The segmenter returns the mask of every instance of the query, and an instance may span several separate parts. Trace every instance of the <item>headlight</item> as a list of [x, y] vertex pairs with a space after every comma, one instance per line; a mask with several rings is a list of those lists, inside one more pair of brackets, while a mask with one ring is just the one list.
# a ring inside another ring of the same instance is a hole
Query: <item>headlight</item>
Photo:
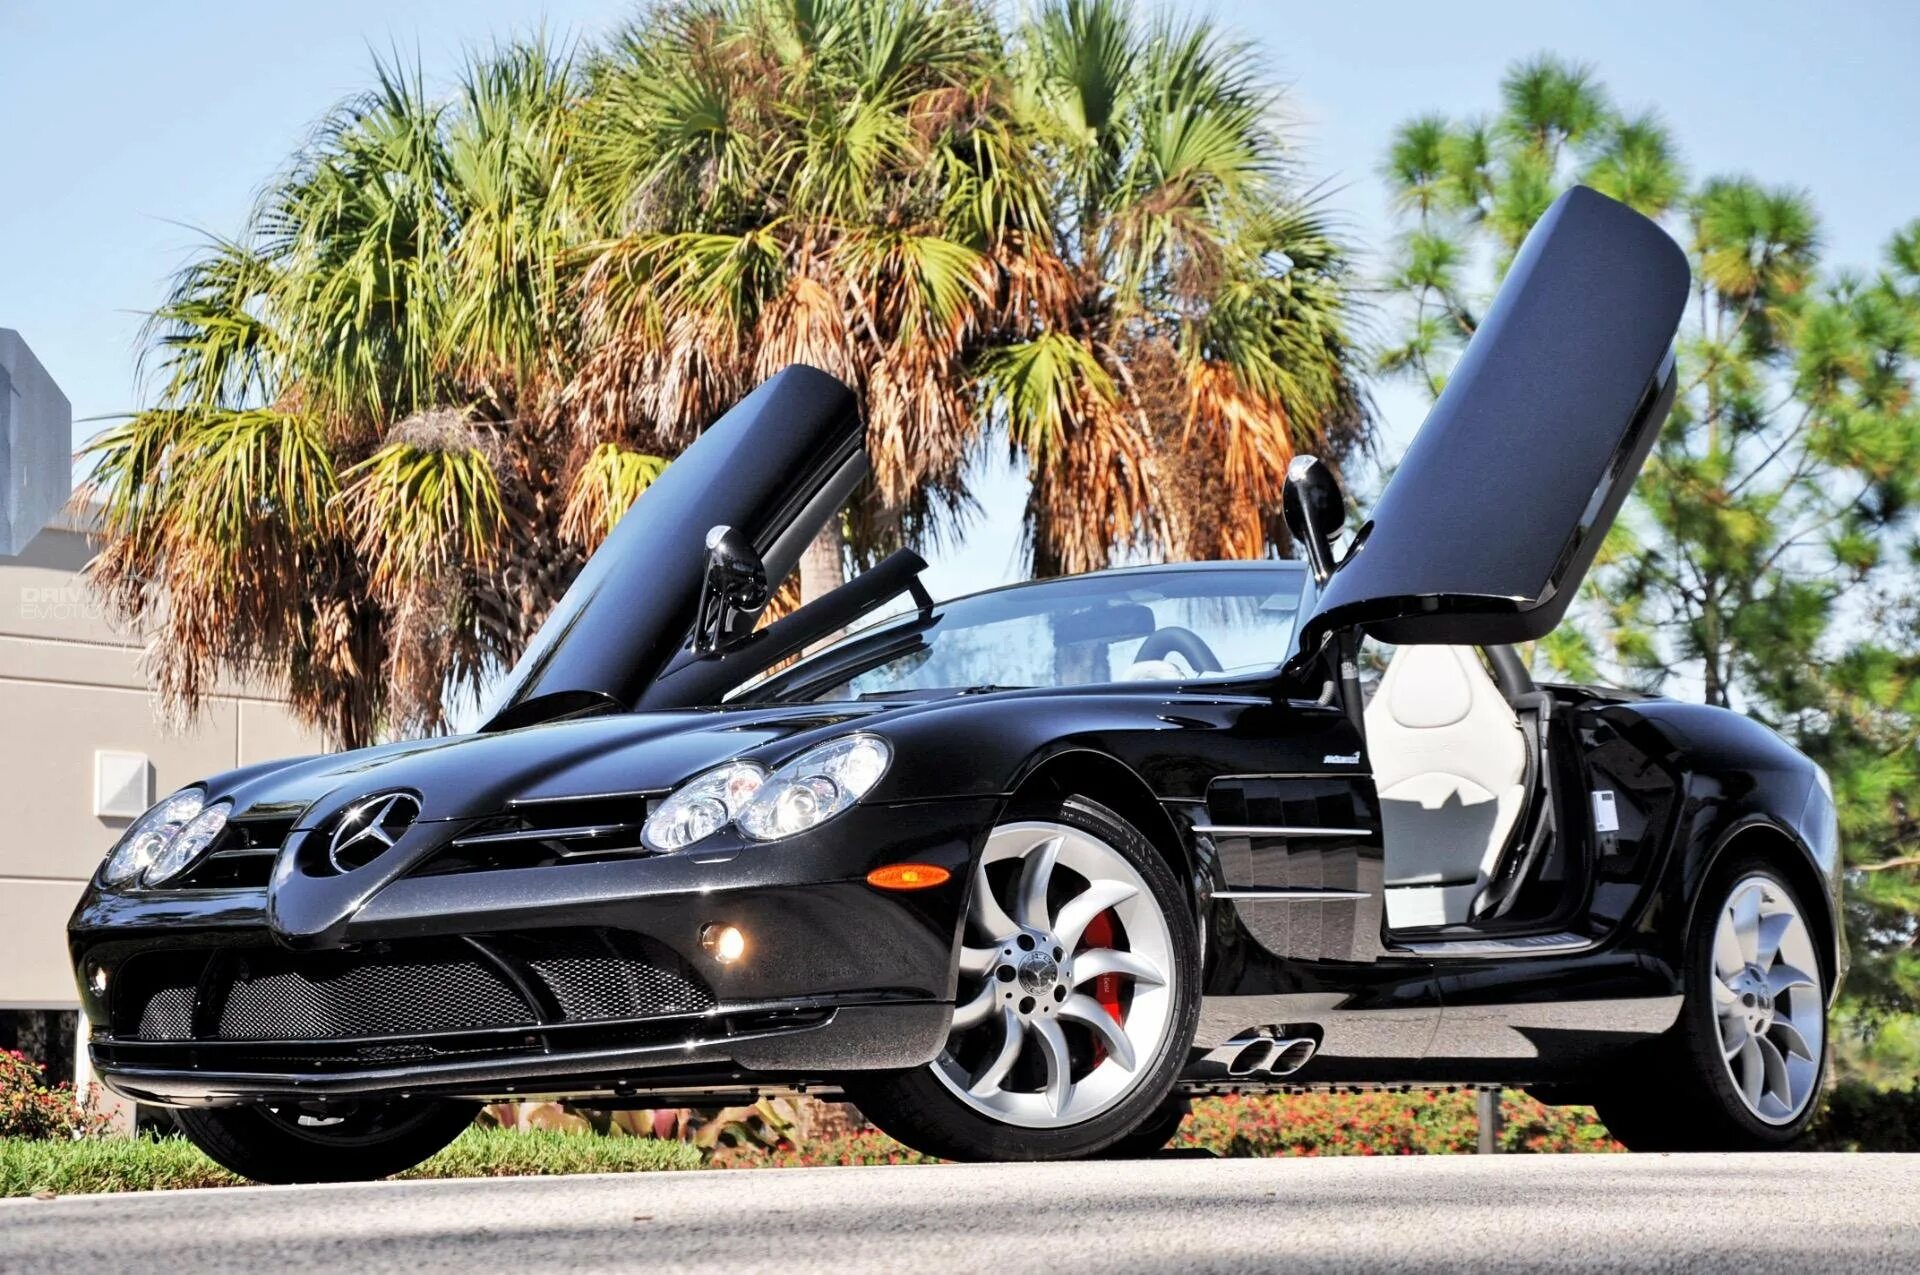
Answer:
[[149, 885], [158, 884], [178, 875], [192, 865], [225, 828], [231, 811], [231, 803], [223, 801], [203, 809], [173, 836], [157, 853], [145, 871], [143, 881]]
[[698, 775], [668, 796], [649, 817], [642, 828], [642, 841], [651, 849], [668, 852], [677, 851], [698, 842], [732, 822], [768, 776], [762, 766], [749, 762], [733, 762]]
[[751, 839], [767, 841], [788, 837], [809, 830], [856, 804], [879, 782], [891, 761], [891, 746], [879, 736], [857, 733], [811, 748], [772, 773], [736, 816], [742, 832]]
[[109, 855], [103, 870], [103, 880], [112, 885], [126, 884], [141, 876], [183, 827], [199, 815], [205, 803], [205, 794], [200, 788], [187, 788], [169, 796], [153, 807], [133, 825]]

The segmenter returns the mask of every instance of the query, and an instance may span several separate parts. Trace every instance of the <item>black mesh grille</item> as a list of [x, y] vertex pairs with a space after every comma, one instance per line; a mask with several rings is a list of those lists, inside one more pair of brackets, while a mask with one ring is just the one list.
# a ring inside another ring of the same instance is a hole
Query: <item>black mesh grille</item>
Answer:
[[640, 936], [610, 931], [563, 929], [488, 940], [504, 958], [525, 969], [548, 991], [564, 1022], [598, 1021], [701, 1012], [715, 1004], [709, 989], [672, 952]]
[[675, 971], [616, 956], [584, 954], [576, 956], [534, 960], [529, 963], [543, 983], [550, 989], [566, 1021], [591, 1021], [696, 1012], [712, 1007], [712, 999], [706, 990]]
[[476, 960], [444, 959], [404, 963], [340, 963], [333, 968], [253, 968], [234, 980], [225, 998], [216, 1034], [220, 1040], [292, 1040], [423, 1034], [457, 1030], [533, 1025], [537, 1017], [500, 974]]
[[[115, 986], [115, 1036], [132, 1041], [305, 1041], [427, 1036], [456, 1031], [515, 1030], [553, 1024], [634, 1020], [701, 1012], [715, 1004], [709, 988], [670, 951], [638, 936], [594, 930], [560, 930], [479, 940], [477, 945], [443, 940], [351, 953], [299, 954], [270, 949], [159, 953], [135, 959]], [[196, 995], [202, 1005], [200, 1022], [193, 1021]]]
[[174, 1041], [191, 1039], [194, 987], [177, 985], [157, 988], [147, 999], [142, 1009], [138, 1026], [138, 1037], [143, 1040]]

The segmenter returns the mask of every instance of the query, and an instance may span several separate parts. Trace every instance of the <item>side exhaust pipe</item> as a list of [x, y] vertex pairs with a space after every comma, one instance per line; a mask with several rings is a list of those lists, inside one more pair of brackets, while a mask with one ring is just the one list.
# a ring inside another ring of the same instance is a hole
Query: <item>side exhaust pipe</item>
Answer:
[[1190, 1068], [1189, 1079], [1276, 1079], [1296, 1073], [1311, 1060], [1317, 1049], [1317, 1042], [1309, 1037], [1279, 1036], [1275, 1029], [1263, 1028], [1241, 1034], [1210, 1050]]
[[1269, 1070], [1273, 1075], [1284, 1076], [1297, 1072], [1311, 1060], [1317, 1050], [1316, 1041], [1302, 1037], [1277, 1042]]
[[1267, 1038], [1257, 1038], [1248, 1042], [1234, 1054], [1227, 1068], [1229, 1075], [1244, 1076], [1266, 1071], [1272, 1064], [1276, 1051], [1276, 1042]]

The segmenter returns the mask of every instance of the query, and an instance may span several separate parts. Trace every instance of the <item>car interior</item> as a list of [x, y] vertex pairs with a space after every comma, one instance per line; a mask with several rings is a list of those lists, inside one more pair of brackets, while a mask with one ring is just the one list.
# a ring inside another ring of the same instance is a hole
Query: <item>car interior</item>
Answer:
[[[1512, 646], [1409, 645], [1379, 650], [1386, 671], [1376, 680], [1359, 679], [1357, 650], [1353, 638], [1340, 660], [1342, 688], [1363, 732], [1380, 806], [1384, 852], [1387, 929], [1401, 939], [1436, 940], [1550, 933], [1579, 903], [1585, 875], [1568, 866], [1576, 838], [1556, 834], [1580, 826], [1560, 813], [1563, 795], [1556, 773], [1576, 774], [1573, 743], [1554, 714], [1555, 697], [1537, 687]], [[1330, 468], [1304, 455], [1289, 466], [1284, 513], [1287, 525], [1317, 584], [1324, 585], [1341, 563], [1335, 543], [1346, 521], [1346, 499]], [[1367, 536], [1364, 526], [1349, 544], [1348, 553]]]
[[1382, 817], [1386, 870], [1386, 906], [1389, 929], [1482, 932], [1552, 922], [1565, 901], [1567, 878], [1556, 834], [1555, 785], [1551, 782], [1552, 696], [1537, 689], [1513, 648], [1423, 645], [1394, 648], [1368, 698], [1363, 718]]

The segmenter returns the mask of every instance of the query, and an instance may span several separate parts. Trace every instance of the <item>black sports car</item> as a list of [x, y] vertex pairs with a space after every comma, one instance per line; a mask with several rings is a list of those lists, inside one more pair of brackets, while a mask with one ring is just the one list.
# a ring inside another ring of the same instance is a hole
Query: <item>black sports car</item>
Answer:
[[[1326, 1084], [1521, 1084], [1554, 1101], [1592, 1102], [1630, 1147], [1767, 1147], [1787, 1143], [1808, 1121], [1826, 1061], [1825, 1012], [1843, 975], [1835, 812], [1825, 775], [1767, 729], [1729, 711], [1601, 689], [1535, 683], [1513, 649], [1561, 621], [1674, 396], [1672, 343], [1689, 285], [1685, 256], [1655, 224], [1588, 190], [1573, 190], [1540, 223], [1372, 517], [1339, 548], [1345, 503], [1326, 468], [1302, 458], [1290, 468], [1285, 512], [1305, 560], [1133, 568], [1038, 582], [936, 604], [907, 551], [779, 621], [755, 627], [769, 593], [866, 470], [857, 401], [828, 375], [792, 367], [755, 391], [687, 450], [623, 520], [534, 639], [494, 717], [477, 733], [244, 768], [168, 796], [114, 847], [71, 920], [71, 944], [100, 1075], [123, 1095], [176, 1107], [181, 1128], [219, 1162], [262, 1181], [381, 1176], [417, 1162], [454, 1137], [481, 1099], [556, 1094], [601, 1105], [696, 1105], [774, 1089], [841, 1093], [905, 1143], [951, 1158], [1065, 1158], [1160, 1144], [1194, 1092]], [[1369, 637], [1385, 662], [1376, 684], [1360, 646]]]

